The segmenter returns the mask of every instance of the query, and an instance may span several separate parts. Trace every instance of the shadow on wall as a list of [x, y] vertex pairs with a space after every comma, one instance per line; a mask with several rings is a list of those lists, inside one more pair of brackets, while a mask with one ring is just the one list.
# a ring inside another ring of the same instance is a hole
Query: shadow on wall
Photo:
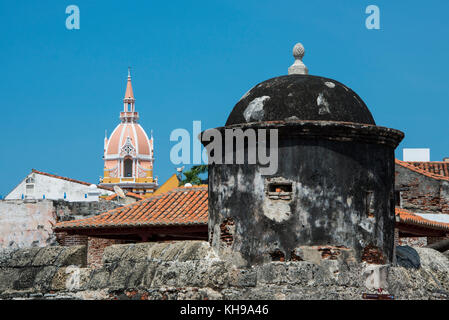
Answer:
[[420, 258], [418, 252], [413, 248], [409, 246], [397, 246], [396, 249], [396, 253], [397, 265], [408, 269], [412, 268], [416, 269], [420, 268], [421, 264]]

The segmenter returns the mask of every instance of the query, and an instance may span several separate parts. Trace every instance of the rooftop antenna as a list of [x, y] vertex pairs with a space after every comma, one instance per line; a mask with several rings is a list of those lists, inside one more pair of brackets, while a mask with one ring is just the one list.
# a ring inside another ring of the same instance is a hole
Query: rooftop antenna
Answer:
[[116, 193], [119, 199], [125, 199], [126, 197], [125, 193], [124, 192], [119, 186], [114, 186], [113, 188], [115, 193]]

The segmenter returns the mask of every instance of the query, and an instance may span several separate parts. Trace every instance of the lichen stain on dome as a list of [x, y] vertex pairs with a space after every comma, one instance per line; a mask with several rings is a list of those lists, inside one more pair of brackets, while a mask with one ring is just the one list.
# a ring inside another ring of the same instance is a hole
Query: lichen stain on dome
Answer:
[[264, 96], [253, 99], [250, 103], [249, 103], [244, 112], [243, 115], [247, 123], [252, 121], [250, 120], [254, 120], [259, 121], [263, 119], [264, 114], [264, 110], [263, 108], [265, 101], [269, 100], [271, 98], [268, 96]]
[[317, 98], [317, 105], [320, 107], [318, 113], [321, 115], [330, 113], [329, 106], [329, 104], [324, 96], [323, 92], [322, 94], [321, 92]]

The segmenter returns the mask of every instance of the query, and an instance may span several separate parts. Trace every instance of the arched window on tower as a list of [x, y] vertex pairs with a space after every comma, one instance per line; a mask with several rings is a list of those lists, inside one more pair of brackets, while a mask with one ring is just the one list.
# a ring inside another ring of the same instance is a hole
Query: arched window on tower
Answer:
[[133, 162], [131, 158], [126, 158], [124, 161], [124, 176], [127, 177], [132, 177], [132, 174]]

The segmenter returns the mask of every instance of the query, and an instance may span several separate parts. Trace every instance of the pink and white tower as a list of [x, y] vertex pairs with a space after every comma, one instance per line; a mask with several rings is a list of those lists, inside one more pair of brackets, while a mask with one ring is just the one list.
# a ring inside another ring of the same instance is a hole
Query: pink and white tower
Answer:
[[130, 69], [128, 69], [128, 76], [125, 96], [123, 100], [124, 104], [124, 108], [120, 115], [120, 119], [121, 123], [114, 129], [109, 139], [105, 136], [104, 149], [104, 174], [101, 185], [106, 186], [112, 186], [116, 185], [123, 189], [147, 196], [151, 195], [158, 187], [157, 179], [153, 179], [153, 165], [154, 161], [153, 148], [153, 137], [149, 138], [145, 131], [138, 123], [139, 117], [139, 113], [135, 111], [135, 101], [131, 81]]

